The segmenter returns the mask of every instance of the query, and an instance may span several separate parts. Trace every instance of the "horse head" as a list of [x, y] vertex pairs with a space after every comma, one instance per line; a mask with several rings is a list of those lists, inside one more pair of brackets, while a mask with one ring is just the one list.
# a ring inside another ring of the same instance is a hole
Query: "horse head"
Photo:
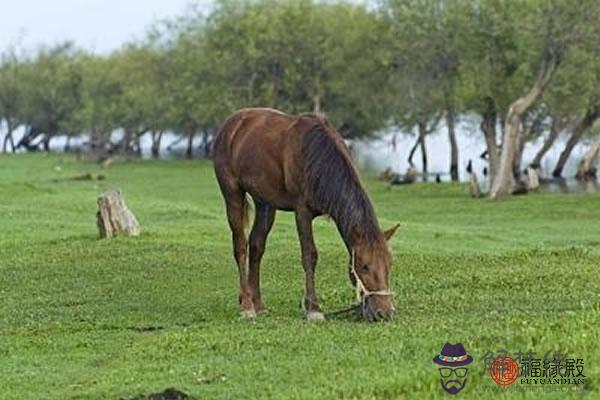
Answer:
[[380, 234], [376, 240], [369, 240], [362, 234], [360, 228], [354, 226], [352, 234], [352, 243], [349, 268], [351, 281], [356, 288], [358, 301], [360, 301], [363, 317], [370, 321], [379, 321], [391, 319], [395, 310], [393, 302], [393, 293], [390, 288], [390, 273], [392, 262], [392, 255], [386, 242], [393, 236], [399, 225], [392, 228]]

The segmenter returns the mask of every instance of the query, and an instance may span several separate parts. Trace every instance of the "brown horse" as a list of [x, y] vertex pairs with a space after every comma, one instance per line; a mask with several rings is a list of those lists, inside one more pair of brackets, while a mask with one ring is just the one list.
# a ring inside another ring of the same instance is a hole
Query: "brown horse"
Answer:
[[[383, 320], [392, 317], [394, 308], [389, 287], [392, 258], [386, 241], [392, 236], [398, 226], [384, 232], [380, 230], [371, 202], [360, 181], [348, 149], [339, 133], [322, 117], [312, 114], [293, 116], [271, 109], [241, 109], [226, 120], [214, 142], [214, 165], [217, 179], [225, 201], [228, 220], [232, 235], [234, 256], [238, 266], [242, 315], [252, 318], [265, 309], [260, 292], [260, 263], [264, 252], [267, 236], [273, 224], [276, 210], [294, 211], [301, 248], [302, 262], [305, 273], [305, 292], [304, 305], [307, 319], [323, 319], [316, 295], [314, 277], [317, 260], [317, 252], [313, 239], [312, 220], [319, 215], [330, 215], [347, 247], [350, 258], [350, 276], [360, 298], [364, 317], [371, 321]], [[246, 194], [252, 196], [255, 206], [255, 217], [248, 244], [243, 227], [248, 214]]]

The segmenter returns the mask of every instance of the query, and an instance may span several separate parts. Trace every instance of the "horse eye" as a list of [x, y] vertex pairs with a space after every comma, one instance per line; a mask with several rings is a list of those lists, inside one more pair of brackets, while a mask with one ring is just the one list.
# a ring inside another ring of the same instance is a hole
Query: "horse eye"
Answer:
[[364, 265], [361, 267], [362, 271], [367, 272], [369, 270], [368, 265], [364, 264], [366, 265]]

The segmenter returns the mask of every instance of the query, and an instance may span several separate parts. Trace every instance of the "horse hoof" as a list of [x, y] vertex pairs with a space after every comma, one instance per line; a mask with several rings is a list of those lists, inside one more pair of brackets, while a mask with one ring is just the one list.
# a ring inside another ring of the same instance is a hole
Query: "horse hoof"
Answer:
[[310, 321], [324, 321], [325, 319], [325, 317], [323, 313], [319, 312], [308, 312], [306, 315], [307, 320]]
[[252, 319], [256, 318], [257, 315], [255, 311], [253, 310], [244, 310], [240, 312], [242, 318], [247, 319]]

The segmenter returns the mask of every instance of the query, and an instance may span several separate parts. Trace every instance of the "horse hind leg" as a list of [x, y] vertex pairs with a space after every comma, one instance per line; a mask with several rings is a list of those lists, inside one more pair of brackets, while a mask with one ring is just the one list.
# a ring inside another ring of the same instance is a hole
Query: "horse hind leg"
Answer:
[[248, 245], [244, 231], [247, 209], [245, 192], [238, 187], [234, 188], [221, 185], [226, 204], [226, 209], [228, 221], [232, 235], [233, 251], [239, 274], [239, 301], [241, 309], [241, 316], [248, 318], [252, 318], [256, 316], [256, 311], [253, 305], [248, 284], [248, 257], [247, 253]]
[[255, 311], [259, 313], [266, 310], [261, 298], [260, 285], [260, 265], [265, 249], [267, 237], [273, 225], [276, 212], [275, 208], [267, 204], [263, 203], [255, 202], [255, 217], [249, 241], [249, 265], [248, 286]]

